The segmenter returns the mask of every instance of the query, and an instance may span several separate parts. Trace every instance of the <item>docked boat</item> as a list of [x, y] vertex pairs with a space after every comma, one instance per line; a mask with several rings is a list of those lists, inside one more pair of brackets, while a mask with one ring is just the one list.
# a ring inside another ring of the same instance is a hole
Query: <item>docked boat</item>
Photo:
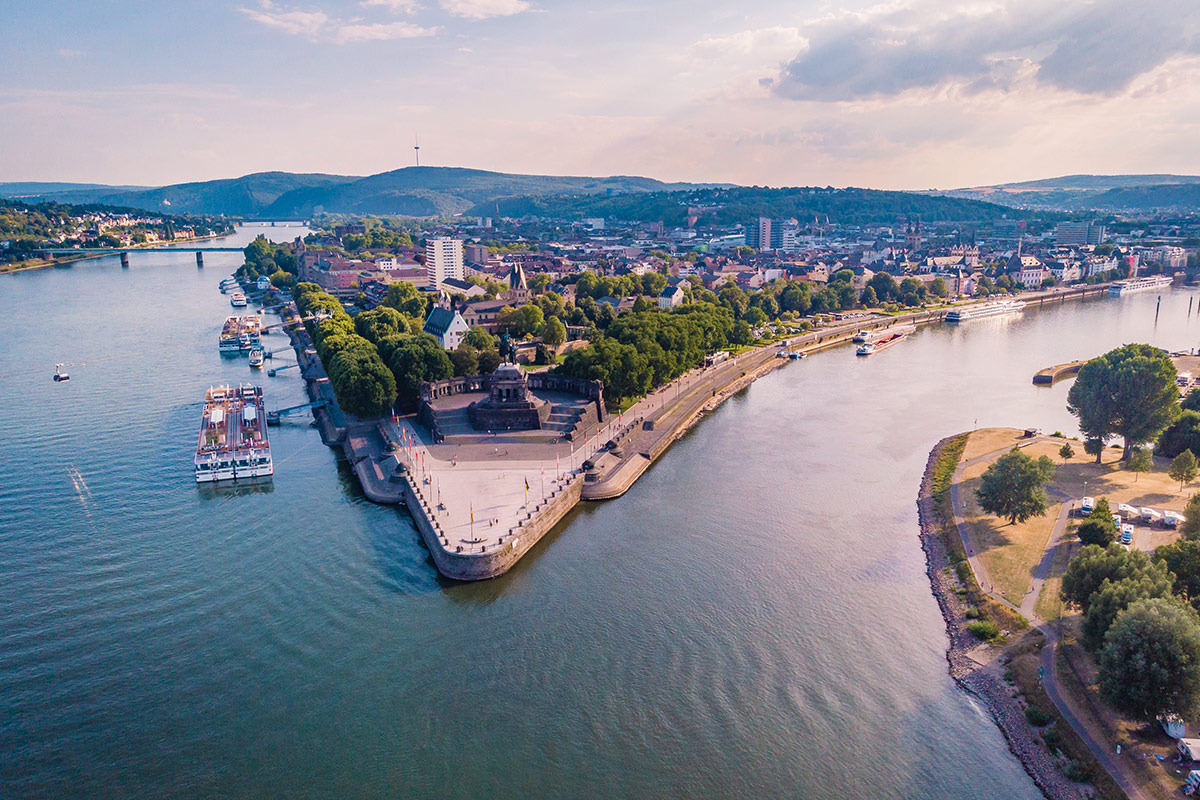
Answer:
[[794, 351], [788, 354], [788, 358], [792, 360], [801, 360], [807, 357], [807, 352], [803, 351]]
[[230, 297], [231, 306], [236, 307], [243, 307], [247, 306], [247, 298], [243, 292], [238, 291], [233, 293]]
[[256, 315], [247, 316], [230, 316], [225, 319], [219, 338], [219, 352], [226, 354], [235, 354], [249, 351], [261, 345], [261, 338], [262, 326], [260, 317]]
[[249, 366], [252, 368], [262, 368], [265, 358], [265, 350], [261, 347], [255, 347], [250, 350], [249, 355]]
[[261, 387], [244, 385], [236, 388], [226, 386], [210, 388], [206, 394], [194, 463], [197, 483], [202, 483], [268, 476], [274, 473], [267, 430], [265, 409]]
[[1109, 296], [1118, 297], [1137, 292], [1161, 288], [1170, 285], [1173, 277], [1166, 275], [1154, 275], [1139, 278], [1135, 278], [1117, 281], [1110, 285], [1108, 291]]
[[908, 337], [909, 333], [897, 332], [877, 340], [864, 343], [857, 349], [856, 355], [861, 356], [866, 356], [874, 354], [902, 341]]
[[70, 380], [69, 373], [63, 371], [64, 364], [60, 363], [56, 365], [56, 369], [52, 379], [55, 382], [61, 382]]
[[852, 342], [857, 343], [865, 343], [878, 341], [894, 333], [905, 333], [907, 334], [915, 332], [916, 328], [915, 324], [905, 324], [870, 330], [859, 330], [852, 338]]
[[946, 322], [961, 322], [976, 319], [1003, 315], [1021, 311], [1026, 305], [1024, 301], [1014, 300], [1000, 300], [953, 309], [945, 317]]

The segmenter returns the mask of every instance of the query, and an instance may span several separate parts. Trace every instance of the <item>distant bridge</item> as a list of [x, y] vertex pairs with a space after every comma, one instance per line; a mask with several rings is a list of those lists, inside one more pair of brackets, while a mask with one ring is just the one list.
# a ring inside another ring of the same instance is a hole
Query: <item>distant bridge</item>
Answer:
[[148, 248], [43, 248], [37, 251], [47, 254], [76, 254], [80, 253], [93, 254], [125, 254], [135, 252], [153, 252], [160, 253], [165, 251], [190, 252], [244, 252], [244, 247], [201, 246], [197, 247], [183, 245], [168, 246]]

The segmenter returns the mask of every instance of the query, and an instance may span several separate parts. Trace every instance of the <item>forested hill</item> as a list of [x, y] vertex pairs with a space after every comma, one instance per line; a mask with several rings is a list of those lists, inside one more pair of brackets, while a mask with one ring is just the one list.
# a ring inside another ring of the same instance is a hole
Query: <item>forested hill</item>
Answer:
[[0, 196], [71, 203], [102, 203], [156, 211], [203, 214], [221, 214], [272, 219], [306, 218], [320, 211], [351, 214], [392, 214], [414, 216], [448, 216], [501, 197], [532, 194], [613, 194], [686, 189], [719, 184], [672, 184], [637, 176], [585, 177], [521, 175], [451, 167], [408, 167], [365, 177], [277, 172], [257, 173], [235, 178], [150, 188], [37, 184], [0, 184]]
[[734, 224], [760, 217], [794, 218], [804, 222], [814, 219], [844, 224], [893, 223], [899, 218], [919, 216], [923, 221], [988, 221], [1006, 216], [1018, 218], [1023, 214], [1009, 207], [968, 199], [903, 192], [853, 188], [842, 189], [807, 187], [779, 188], [753, 187], [734, 187], [666, 192], [651, 192], [634, 195], [556, 195], [509, 197], [471, 208], [467, 214], [481, 216], [495, 216], [497, 206], [501, 216], [511, 217], [534, 216], [562, 219], [580, 219], [589, 217], [648, 222], [661, 221], [671, 226], [684, 223], [689, 208], [701, 209], [699, 223]]

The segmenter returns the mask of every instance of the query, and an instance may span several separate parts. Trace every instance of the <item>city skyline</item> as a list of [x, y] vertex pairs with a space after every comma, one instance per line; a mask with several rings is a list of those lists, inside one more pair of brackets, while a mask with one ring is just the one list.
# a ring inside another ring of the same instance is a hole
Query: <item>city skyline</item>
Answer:
[[364, 175], [412, 165], [414, 139], [420, 137], [422, 164], [538, 174], [643, 175], [664, 180], [774, 185], [858, 185], [889, 189], [951, 188], [1081, 173], [1200, 173], [1200, 158], [1191, 145], [1200, 129], [1195, 77], [1200, 73], [1200, 12], [1182, 2], [1071, 1], [1049, 10], [1027, 0], [973, 3], [762, 3], [747, 11], [715, 3], [590, 4], [531, 0], [392, 0], [286, 2], [248, 0], [205, 7], [163, 2], [121, 15], [58, 1], [5, 8], [7, 29], [25, 32], [0, 44], [0, 151], [6, 153], [0, 179], [160, 185], [274, 170]]

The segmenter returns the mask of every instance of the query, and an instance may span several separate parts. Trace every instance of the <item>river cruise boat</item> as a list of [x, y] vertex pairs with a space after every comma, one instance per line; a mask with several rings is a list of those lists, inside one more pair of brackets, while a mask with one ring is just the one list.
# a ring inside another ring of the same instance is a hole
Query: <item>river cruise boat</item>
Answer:
[[249, 355], [249, 366], [252, 368], [262, 368], [265, 358], [265, 350], [261, 347], [255, 347], [250, 350]]
[[1108, 292], [1110, 296], [1118, 297], [1137, 292], [1162, 288], [1168, 286], [1172, 283], [1172, 277], [1167, 275], [1150, 276], [1117, 281], [1109, 286]]
[[235, 354], [249, 351], [260, 346], [262, 329], [261, 319], [256, 315], [247, 316], [230, 316], [225, 319], [219, 338], [219, 352], [226, 354]]
[[261, 387], [244, 385], [234, 388], [228, 386], [211, 387], [206, 394], [194, 464], [197, 483], [202, 483], [262, 477], [274, 474], [267, 429], [265, 409]]
[[915, 324], [906, 324], [871, 330], [859, 330], [852, 338], [852, 342], [857, 343], [865, 343], [877, 341], [895, 333], [904, 333], [909, 334], [915, 332], [916, 328]]
[[951, 310], [945, 317], [947, 322], [961, 322], [976, 319], [1003, 315], [1018, 312], [1026, 306], [1026, 302], [1015, 300], [1001, 300], [968, 306]]
[[857, 349], [856, 355], [861, 356], [866, 356], [874, 354], [902, 341], [907, 338], [908, 333], [896, 332], [877, 340], [864, 343]]
[[233, 293], [230, 297], [230, 304], [234, 307], [243, 307], [247, 306], [247, 299], [244, 293], [239, 291]]

